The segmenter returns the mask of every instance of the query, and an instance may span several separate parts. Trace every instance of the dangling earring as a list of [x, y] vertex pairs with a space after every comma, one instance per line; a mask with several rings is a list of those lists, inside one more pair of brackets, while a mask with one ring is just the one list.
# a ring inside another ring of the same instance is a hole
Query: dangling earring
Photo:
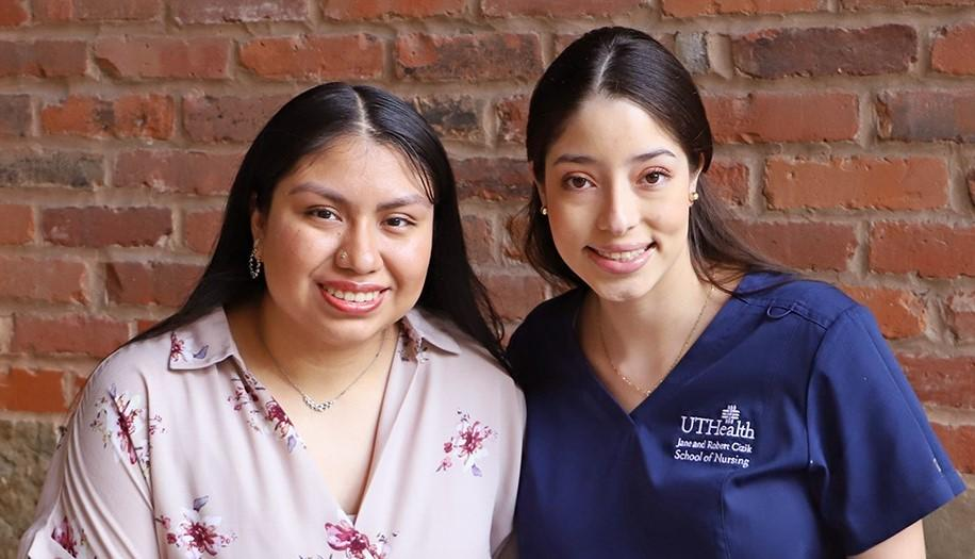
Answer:
[[263, 264], [257, 254], [257, 244], [256, 241], [248, 260], [248, 266], [251, 279], [257, 279], [261, 273]]
[[699, 193], [696, 191], [694, 191], [689, 194], [689, 200], [691, 204], [692, 204], [697, 201], [700, 197]]
[[542, 206], [540, 210], [541, 215], [546, 216], [548, 215], [548, 210], [546, 206]]

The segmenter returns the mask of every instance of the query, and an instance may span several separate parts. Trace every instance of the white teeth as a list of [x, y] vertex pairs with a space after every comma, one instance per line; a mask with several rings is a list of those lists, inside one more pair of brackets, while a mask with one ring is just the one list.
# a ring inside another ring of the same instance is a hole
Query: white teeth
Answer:
[[645, 249], [640, 249], [622, 252], [605, 252], [597, 250], [595, 251], [602, 257], [616, 261], [625, 262], [631, 261], [643, 254], [648, 249], [644, 248]]
[[368, 292], [345, 292], [328, 287], [325, 287], [325, 290], [334, 297], [349, 302], [353, 302], [357, 303], [370, 302], [376, 299], [381, 292], [380, 291]]

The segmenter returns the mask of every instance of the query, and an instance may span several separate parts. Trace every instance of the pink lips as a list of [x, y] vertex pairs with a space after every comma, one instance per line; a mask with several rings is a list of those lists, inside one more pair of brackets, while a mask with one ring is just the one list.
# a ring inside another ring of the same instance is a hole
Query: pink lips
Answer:
[[[345, 281], [329, 281], [320, 285], [320, 292], [327, 303], [340, 312], [355, 315], [362, 315], [370, 313], [379, 307], [383, 301], [388, 288], [375, 284], [358, 283]], [[329, 292], [329, 289], [346, 293], [369, 293], [380, 292], [373, 300], [359, 302], [346, 300], [338, 297]]]
[[[586, 254], [598, 267], [607, 272], [613, 274], [628, 274], [636, 271], [643, 267], [650, 258], [655, 248], [655, 244], [625, 244], [611, 245], [596, 247], [586, 247]], [[603, 256], [599, 253], [626, 252], [634, 251], [643, 249], [642, 253], [631, 260], [623, 261], [614, 260]]]

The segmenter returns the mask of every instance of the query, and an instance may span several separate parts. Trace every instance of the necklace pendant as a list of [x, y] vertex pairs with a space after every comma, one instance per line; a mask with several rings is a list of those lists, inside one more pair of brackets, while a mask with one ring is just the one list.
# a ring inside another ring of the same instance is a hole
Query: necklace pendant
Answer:
[[319, 403], [314, 400], [308, 395], [302, 394], [303, 400], [307, 407], [311, 409], [316, 412], [323, 412], [329, 410], [332, 406], [334, 402], [333, 400], [327, 400], [323, 402]]

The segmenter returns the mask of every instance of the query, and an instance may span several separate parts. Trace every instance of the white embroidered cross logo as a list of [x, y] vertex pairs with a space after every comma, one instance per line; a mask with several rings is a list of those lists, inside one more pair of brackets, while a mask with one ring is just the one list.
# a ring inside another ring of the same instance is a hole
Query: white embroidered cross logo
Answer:
[[728, 424], [731, 424], [738, 420], [740, 416], [740, 411], [738, 410], [736, 405], [731, 404], [721, 412], [721, 417], [724, 422]]

